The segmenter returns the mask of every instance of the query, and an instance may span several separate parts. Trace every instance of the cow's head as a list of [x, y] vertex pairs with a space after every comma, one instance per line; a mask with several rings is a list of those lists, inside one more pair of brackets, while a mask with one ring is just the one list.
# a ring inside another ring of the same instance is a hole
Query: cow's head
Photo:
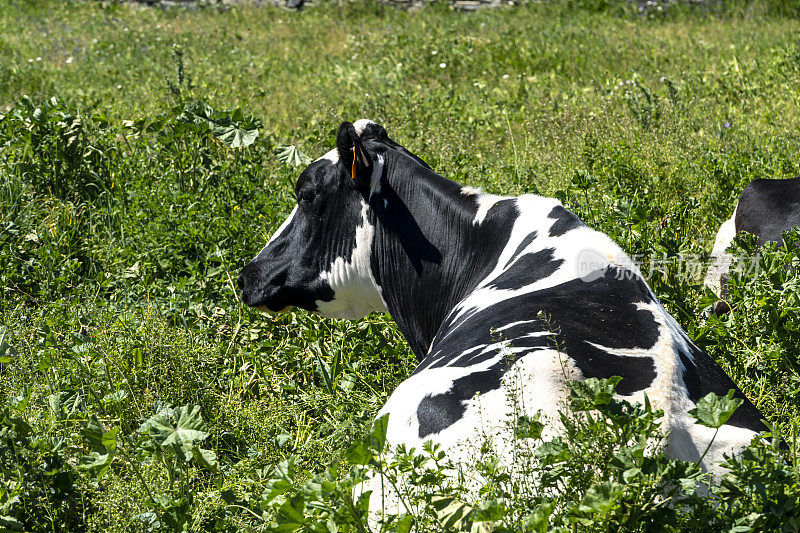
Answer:
[[336, 318], [358, 318], [373, 311], [386, 310], [380, 288], [373, 275], [371, 259], [376, 216], [370, 206], [370, 197], [378, 191], [383, 176], [386, 158], [391, 152], [406, 151], [391, 141], [382, 127], [370, 121], [361, 119], [354, 124], [344, 122], [337, 133], [336, 148], [310, 164], [299, 176], [295, 188], [297, 205], [261, 251], [240, 273], [238, 281], [243, 303], [267, 311], [278, 312], [295, 306]]

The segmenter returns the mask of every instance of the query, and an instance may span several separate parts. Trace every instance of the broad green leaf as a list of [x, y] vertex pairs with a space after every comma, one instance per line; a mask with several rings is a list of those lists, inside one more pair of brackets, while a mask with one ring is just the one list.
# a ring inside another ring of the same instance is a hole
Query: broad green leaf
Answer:
[[103, 446], [102, 441], [102, 436], [105, 431], [94, 416], [93, 416], [85, 427], [79, 430], [81, 434], [92, 449]]
[[289, 533], [297, 530], [303, 525], [305, 514], [305, 500], [303, 494], [296, 494], [283, 503], [277, 511], [275, 519], [276, 525], [270, 528], [271, 531], [283, 533]]
[[23, 524], [13, 517], [5, 515], [0, 517], [0, 532], [21, 532], [26, 530]]
[[24, 412], [29, 402], [31, 394], [30, 388], [26, 388], [21, 390], [18, 395], [9, 397], [8, 405], [15, 410], [20, 413]]
[[474, 522], [486, 522], [499, 520], [503, 518], [507, 510], [504, 501], [492, 499], [483, 502], [478, 505], [474, 509], [471, 517]]
[[378, 452], [382, 451], [386, 443], [386, 437], [388, 429], [389, 418], [389, 414], [387, 413], [374, 420], [371, 432], [371, 434], [373, 441], [373, 445]]
[[571, 456], [569, 449], [560, 437], [556, 437], [551, 441], [545, 442], [538, 446], [534, 452], [535, 456], [540, 459], [542, 466], [547, 466], [568, 460]]
[[374, 421], [369, 435], [350, 446], [345, 454], [346, 459], [353, 465], [364, 465], [369, 464], [376, 454], [381, 453], [386, 443], [386, 435], [388, 428], [388, 415], [387, 413]]
[[541, 414], [542, 413], [538, 412], [531, 416], [523, 415], [518, 418], [514, 430], [515, 438], [526, 438], [539, 439], [545, 426], [540, 420]]
[[373, 459], [374, 455], [370, 449], [369, 442], [369, 438], [361, 439], [349, 447], [345, 453], [345, 457], [350, 464], [357, 465], [367, 465]]
[[579, 506], [579, 511], [584, 513], [599, 514], [603, 514], [611, 510], [617, 505], [617, 501], [623, 490], [621, 486], [612, 482], [606, 482], [591, 487], [584, 496]]
[[719, 396], [712, 392], [700, 399], [696, 404], [696, 408], [689, 411], [689, 415], [696, 419], [696, 424], [700, 424], [715, 429], [720, 427], [727, 422], [736, 410], [744, 401], [734, 397], [735, 390], [731, 389], [725, 396]]
[[272, 472], [272, 477], [265, 484], [265, 488], [262, 494], [262, 501], [261, 505], [264, 509], [267, 504], [273, 500], [278, 496], [283, 494], [292, 489], [295, 473], [295, 458], [290, 458], [283, 461], [276, 466]]
[[279, 463], [275, 468], [274, 473], [280, 478], [291, 482], [294, 478], [296, 473], [295, 470], [295, 461], [294, 457], [292, 457]]
[[612, 376], [611, 378], [605, 379], [590, 378], [583, 380], [567, 382], [570, 389], [570, 398], [571, 404], [574, 410], [579, 411], [593, 410], [610, 403], [613, 398], [615, 387], [623, 379], [618, 376]]
[[468, 504], [450, 496], [439, 496], [432, 498], [431, 504], [435, 510], [439, 522], [442, 529], [449, 528], [460, 530], [466, 525], [473, 508]]
[[138, 430], [139, 433], [149, 433], [150, 429], [157, 423], [161, 423], [160, 421], [167, 417], [167, 419], [170, 417], [173, 410], [171, 406], [166, 406], [156, 405], [157, 412], [144, 422], [141, 425]]
[[299, 150], [298, 146], [279, 144], [274, 148], [274, 153], [279, 162], [291, 166], [307, 166], [312, 162], [311, 158]]
[[79, 393], [75, 392], [62, 391], [48, 396], [48, 401], [51, 411], [57, 419], [61, 420], [68, 419], [78, 413], [82, 412], [82, 398]]
[[406, 514], [401, 517], [394, 525], [394, 529], [395, 533], [410, 533], [412, 527], [414, 523], [414, 519], [413, 515]]
[[[214, 110], [209, 105], [202, 101], [195, 101], [185, 104], [181, 112], [176, 119], [180, 122], [189, 123], [205, 126], [208, 130], [212, 130], [216, 124], [210, 117], [214, 114]], [[179, 106], [172, 109], [175, 113], [180, 110]]]
[[26, 437], [33, 433], [33, 429], [25, 420], [21, 418], [11, 417], [7, 416], [7, 412], [2, 414], [6, 416], [6, 418], [0, 418], [0, 419], [4, 425], [12, 426], [15, 433], [22, 437]]
[[536, 510], [523, 518], [524, 531], [535, 533], [544, 533], [548, 531], [550, 518], [555, 508], [555, 503], [546, 503], [538, 506]]
[[164, 410], [157, 414], [146, 422], [148, 432], [157, 444], [163, 447], [167, 447], [173, 445], [190, 446], [208, 437], [207, 428], [200, 414], [200, 407], [187, 405], [170, 410]]
[[200, 127], [212, 133], [215, 138], [232, 148], [240, 148], [248, 146], [254, 143], [258, 136], [261, 123], [258, 119], [244, 117], [241, 109], [216, 111], [203, 101], [195, 101], [185, 105], [182, 112], [178, 117], [179, 122]]
[[116, 427], [106, 432], [94, 416], [85, 428], [81, 429], [81, 433], [89, 444], [91, 452], [81, 458], [80, 468], [87, 469], [97, 470], [97, 479], [101, 478], [108, 468], [116, 455], [117, 443], [117, 438], [120, 427]]
[[127, 392], [123, 389], [120, 389], [116, 391], [107, 395], [103, 399], [103, 403], [118, 403], [124, 399], [128, 396]]
[[6, 333], [6, 328], [0, 328], [0, 364], [9, 363], [11, 362], [13, 358], [17, 356], [17, 351], [13, 347], [5, 341]]
[[9, 496], [4, 487], [0, 491], [0, 517], [4, 516], [7, 513], [11, 512], [15, 505], [19, 504], [20, 500], [19, 495]]
[[144, 358], [143, 355], [143, 351], [141, 347], [138, 347], [131, 350], [130, 357], [130, 361], [134, 367], [142, 366]]
[[216, 138], [227, 145], [232, 148], [240, 148], [249, 146], [253, 144], [259, 135], [259, 129], [256, 127], [248, 127], [236, 124], [224, 126], [217, 126], [212, 129], [213, 133]]
[[193, 457], [198, 464], [204, 468], [215, 472], [218, 466], [216, 453], [211, 450], [204, 449], [194, 446], [192, 450]]

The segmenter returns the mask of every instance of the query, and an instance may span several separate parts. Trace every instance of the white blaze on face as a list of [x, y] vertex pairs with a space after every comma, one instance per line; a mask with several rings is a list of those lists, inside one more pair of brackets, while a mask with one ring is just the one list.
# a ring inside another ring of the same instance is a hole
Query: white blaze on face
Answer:
[[331, 286], [335, 294], [334, 299], [330, 301], [317, 301], [318, 313], [326, 317], [354, 319], [362, 317], [374, 311], [388, 312], [381, 291], [372, 274], [371, 265], [371, 251], [374, 234], [374, 228], [369, 222], [367, 214], [369, 205], [362, 201], [362, 225], [356, 228], [356, 246], [352, 253], [350, 260], [346, 262], [343, 257], [337, 257], [331, 264], [328, 270], [319, 276]]
[[293, 219], [297, 211], [297, 204], [295, 206], [289, 215], [279, 227], [273, 234], [265, 245], [256, 257], [260, 256], [270, 245], [273, 242], [282, 234], [289, 225]]
[[376, 124], [375, 122], [369, 119], [363, 118], [356, 121], [353, 125], [357, 135], [361, 136], [366, 128], [370, 124]]

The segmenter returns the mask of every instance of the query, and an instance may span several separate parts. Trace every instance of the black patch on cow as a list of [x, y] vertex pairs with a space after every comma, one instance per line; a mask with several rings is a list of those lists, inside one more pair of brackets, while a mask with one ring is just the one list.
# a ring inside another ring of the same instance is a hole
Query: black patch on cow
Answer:
[[479, 365], [487, 360], [497, 357], [498, 350], [495, 346], [489, 350], [487, 345], [482, 345], [482, 349], [472, 352], [464, 353], [452, 361], [452, 366], [463, 366], [463, 367]]
[[548, 215], [548, 218], [556, 220], [549, 230], [549, 235], [552, 237], [560, 236], [574, 229], [584, 226], [583, 222], [575, 215], [567, 210], [562, 206], [555, 206]]
[[[455, 381], [451, 390], [446, 393], [423, 398], [417, 412], [420, 423], [420, 438], [442, 431], [462, 418], [466, 408], [463, 402], [475, 396], [499, 388], [502, 376], [518, 358], [546, 349], [556, 349], [572, 360], [584, 377], [608, 378], [617, 374], [623, 378], [617, 387], [618, 394], [629, 395], [649, 387], [656, 376], [653, 357], [630, 357], [611, 354], [596, 345], [614, 349], [652, 349], [660, 336], [659, 326], [650, 311], [638, 309], [637, 304], [653, 301], [651, 294], [642, 280], [629, 271], [609, 267], [593, 281], [572, 280], [554, 287], [507, 299], [484, 309], [476, 310], [448, 324], [437, 336], [430, 353], [414, 373], [430, 368], [449, 366], [467, 368], [497, 357], [501, 349], [508, 353], [488, 369]], [[497, 348], [488, 350], [484, 347], [492, 343], [499, 344]], [[470, 350], [479, 345], [485, 348]]]
[[506, 268], [522, 253], [525, 248], [529, 245], [537, 238], [538, 234], [535, 230], [525, 237], [507, 262], [504, 268]]
[[419, 423], [419, 438], [424, 438], [430, 435], [441, 432], [462, 418], [466, 410], [464, 402], [474, 397], [478, 394], [498, 389], [504, 371], [499, 366], [485, 371], [473, 373], [453, 381], [452, 387], [446, 393], [424, 396], [417, 409], [417, 416]]
[[563, 259], [554, 259], [554, 248], [547, 248], [533, 253], [525, 254], [505, 270], [491, 282], [490, 286], [496, 289], [505, 290], [515, 290], [545, 278], [556, 272], [564, 261]]
[[731, 389], [735, 390], [734, 396], [743, 400], [743, 404], [739, 407], [726, 424], [759, 432], [768, 430], [761, 420], [762, 416], [758, 410], [747, 398], [731, 379], [710, 356], [687, 339], [691, 352], [691, 357], [679, 350], [680, 360], [684, 367], [683, 380], [688, 392], [690, 400], [695, 403], [710, 392], [723, 396]]
[[[444, 366], [471, 366], [479, 360], [486, 360], [489, 356], [478, 351], [463, 354], [472, 346], [503, 341], [510, 347], [531, 350], [557, 349], [569, 357], [586, 377], [607, 378], [617, 374], [623, 378], [616, 390], [621, 394], [628, 395], [648, 387], [656, 377], [654, 362], [651, 357], [630, 357], [613, 355], [598, 346], [614, 349], [653, 349], [660, 333], [659, 326], [650, 311], [637, 308], [637, 304], [652, 302], [652, 296], [645, 283], [630, 271], [609, 267], [593, 281], [573, 280], [548, 288], [506, 299], [486, 308], [474, 310], [459, 318], [449, 317], [436, 337], [428, 356], [415, 371]], [[499, 331], [495, 331], [514, 321], [523, 323]], [[546, 333], [538, 336], [528, 336], [536, 332]]]
[[758, 236], [757, 246], [761, 246], [767, 242], [773, 242], [782, 243], [782, 232], [796, 226], [800, 226], [800, 177], [796, 178], [775, 180], [769, 179], [756, 179], [746, 186], [742, 193], [736, 210], [735, 225], [737, 232], [744, 231]]
[[442, 254], [437, 248], [425, 235], [417, 221], [406, 205], [392, 188], [386, 187], [381, 194], [381, 198], [386, 203], [376, 202], [375, 206], [379, 213], [379, 217], [386, 232], [394, 236], [400, 245], [403, 255], [409, 262], [414, 272], [418, 277], [426, 266], [434, 267], [442, 262]]
[[461, 194], [461, 187], [404, 157], [392, 165], [387, 159], [386, 168], [392, 168], [392, 174], [383, 182], [381, 192], [372, 199], [372, 205], [377, 217], [375, 243], [371, 264], [376, 281], [383, 289], [383, 296], [388, 308], [418, 359], [424, 358], [447, 313], [495, 269], [503, 249], [498, 243], [507, 242], [519, 214], [515, 199], [500, 200], [491, 207], [480, 225], [472, 224], [479, 206], [475, 196]]

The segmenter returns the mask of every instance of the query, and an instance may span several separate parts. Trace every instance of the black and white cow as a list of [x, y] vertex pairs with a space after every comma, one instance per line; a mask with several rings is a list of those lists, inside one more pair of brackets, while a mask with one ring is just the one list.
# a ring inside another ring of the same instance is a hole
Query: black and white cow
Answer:
[[[541, 412], [552, 433], [559, 430], [558, 412], [566, 398], [566, 379], [623, 377], [617, 388], [620, 397], [641, 402], [646, 392], [654, 407], [663, 410], [669, 456], [698, 461], [715, 431], [697, 424], [686, 413], [709, 391], [722, 395], [732, 388], [745, 403], [720, 430], [702, 464], [708, 468], [726, 452], [737, 452], [762, 430], [761, 415], [717, 364], [694, 344], [659, 303], [627, 255], [604, 234], [591, 229], [554, 199], [531, 195], [504, 198], [464, 187], [437, 174], [426, 163], [390, 139], [383, 127], [363, 119], [353, 124], [343, 123], [337, 135], [337, 147], [307, 167], [296, 183], [297, 206], [261, 251], [239, 274], [243, 303], [276, 313], [296, 306], [329, 317], [357, 318], [374, 311], [390, 312], [419, 360], [417, 368], [393, 393], [380, 413], [389, 413], [388, 442], [418, 449], [428, 439], [440, 444], [456, 460], [466, 459], [475, 436], [501, 436], [510, 429], [514, 411]], [[515, 405], [508, 401], [511, 394], [518, 396]]]
[[[800, 177], [788, 179], [758, 179], [751, 182], [744, 189], [730, 219], [723, 223], [718, 231], [712, 251], [712, 264], [707, 272], [704, 284], [723, 300], [727, 297], [726, 283], [734, 257], [726, 251], [738, 233], [744, 231], [757, 236], [757, 248], [768, 242], [783, 243], [782, 232], [800, 225]], [[714, 310], [717, 314], [726, 312], [729, 306], [723, 301], [715, 303]]]

